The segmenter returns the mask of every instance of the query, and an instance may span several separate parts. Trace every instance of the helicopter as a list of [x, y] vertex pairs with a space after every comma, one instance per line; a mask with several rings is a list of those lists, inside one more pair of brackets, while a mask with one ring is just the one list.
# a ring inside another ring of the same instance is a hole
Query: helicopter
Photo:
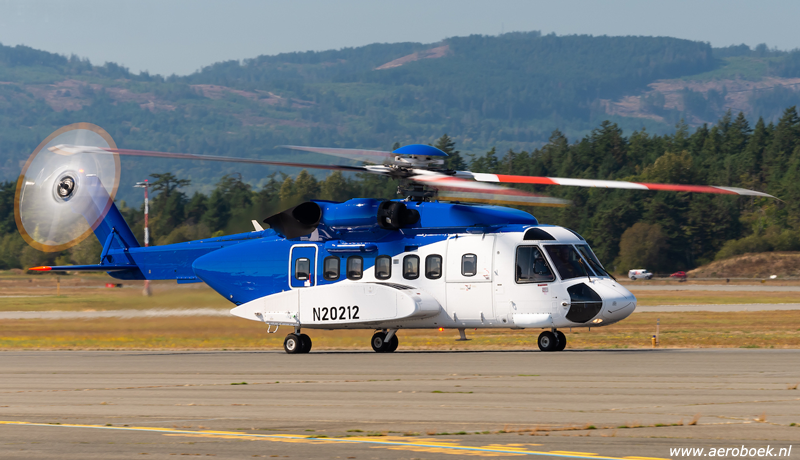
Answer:
[[[412, 144], [390, 151], [292, 146], [286, 148], [356, 160], [362, 165], [323, 165], [192, 154], [119, 149], [106, 131], [88, 122], [62, 127], [41, 142], [28, 159], [17, 182], [14, 216], [20, 233], [30, 245], [43, 251], [63, 251], [93, 234], [103, 246], [99, 263], [92, 265], [40, 266], [31, 271], [100, 271], [120, 280], [176, 280], [178, 284], [203, 282], [233, 304], [231, 315], [264, 323], [270, 334], [283, 325], [293, 329], [284, 339], [284, 350], [289, 354], [309, 353], [313, 342], [304, 330], [362, 329], [375, 331], [369, 343], [376, 353], [394, 352], [399, 346], [398, 333], [405, 329], [458, 329], [460, 340], [467, 340], [467, 328], [542, 329], [536, 343], [541, 351], [564, 351], [567, 341], [563, 329], [609, 326], [628, 317], [636, 308], [637, 298], [605, 269], [585, 239], [572, 229], [540, 223], [531, 213], [499, 204], [523, 206], [567, 206], [569, 201], [500, 186], [508, 183], [746, 195], [775, 198], [767, 193], [732, 187], [641, 183], [618, 181], [506, 175], [450, 170], [443, 165], [448, 154], [430, 145]], [[341, 203], [314, 199], [263, 219], [268, 228], [253, 220], [254, 231], [161, 246], [141, 247], [113, 201], [120, 181], [120, 156], [164, 158], [334, 170], [368, 173], [399, 179], [398, 200], [355, 198]]]

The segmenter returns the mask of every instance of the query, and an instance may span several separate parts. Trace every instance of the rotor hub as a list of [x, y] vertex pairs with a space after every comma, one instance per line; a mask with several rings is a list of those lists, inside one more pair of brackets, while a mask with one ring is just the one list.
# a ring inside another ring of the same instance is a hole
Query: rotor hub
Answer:
[[67, 201], [72, 198], [76, 190], [76, 181], [72, 173], [65, 173], [55, 184], [55, 193], [57, 198], [63, 201]]

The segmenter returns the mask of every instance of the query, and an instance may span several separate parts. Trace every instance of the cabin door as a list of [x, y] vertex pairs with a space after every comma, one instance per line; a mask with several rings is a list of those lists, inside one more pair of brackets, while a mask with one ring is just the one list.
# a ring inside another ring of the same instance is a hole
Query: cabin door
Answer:
[[487, 326], [494, 321], [492, 294], [492, 253], [495, 239], [494, 235], [479, 234], [481, 235], [457, 235], [448, 239], [447, 255], [445, 265], [445, 275], [447, 294], [447, 314], [458, 323], [466, 321], [476, 325], [479, 323]]
[[305, 244], [303, 245], [293, 245], [290, 251], [290, 263], [288, 269], [289, 284], [291, 288], [298, 288], [315, 286], [317, 282], [317, 246]]

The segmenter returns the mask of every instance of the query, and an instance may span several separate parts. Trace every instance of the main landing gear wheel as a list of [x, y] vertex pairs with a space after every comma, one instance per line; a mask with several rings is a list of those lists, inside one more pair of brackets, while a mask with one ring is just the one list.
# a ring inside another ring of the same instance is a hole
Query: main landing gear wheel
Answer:
[[567, 340], [564, 334], [561, 331], [557, 331], [555, 332], [558, 343], [557, 347], [556, 347], [555, 351], [562, 351], [566, 348]]
[[388, 342], [385, 340], [386, 334], [385, 332], [376, 332], [373, 336], [371, 340], [371, 344], [374, 351], [380, 353], [387, 353], [394, 352], [397, 348], [399, 344], [399, 340], [395, 334]]
[[305, 334], [301, 334], [289, 333], [284, 340], [284, 349], [288, 354], [309, 353], [312, 347], [312, 342], [309, 336]]
[[300, 334], [299, 338], [300, 338], [302, 345], [301, 353], [309, 353], [312, 347], [312, 342], [309, 336], [305, 334]]
[[399, 345], [399, 340], [397, 336], [398, 335], [394, 335], [390, 341], [389, 340], [387, 352], [395, 352]]
[[548, 331], [543, 331], [538, 338], [538, 345], [541, 351], [556, 351], [558, 346], [558, 340], [556, 335], [552, 332]]

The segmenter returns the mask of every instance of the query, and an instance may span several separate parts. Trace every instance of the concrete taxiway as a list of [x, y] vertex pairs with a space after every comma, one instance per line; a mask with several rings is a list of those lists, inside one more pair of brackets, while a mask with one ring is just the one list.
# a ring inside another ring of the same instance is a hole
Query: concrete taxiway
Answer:
[[800, 292], [800, 286], [779, 286], [768, 284], [755, 284], [743, 285], [729, 284], [715, 285], [693, 284], [676, 284], [662, 285], [638, 284], [635, 282], [626, 282], [622, 285], [634, 292], [638, 290], [645, 291], [716, 291], [739, 292]]
[[744, 349], [658, 350], [567, 351], [558, 353], [525, 352], [400, 352], [392, 354], [338, 352], [292, 355], [276, 352], [0, 352], [0, 455], [3, 459], [56, 458], [72, 459], [169, 458], [176, 456], [327, 458], [460, 458], [465, 456], [571, 458], [670, 457], [670, 447], [787, 446], [800, 440], [800, 413], [800, 350], [748, 350]]

